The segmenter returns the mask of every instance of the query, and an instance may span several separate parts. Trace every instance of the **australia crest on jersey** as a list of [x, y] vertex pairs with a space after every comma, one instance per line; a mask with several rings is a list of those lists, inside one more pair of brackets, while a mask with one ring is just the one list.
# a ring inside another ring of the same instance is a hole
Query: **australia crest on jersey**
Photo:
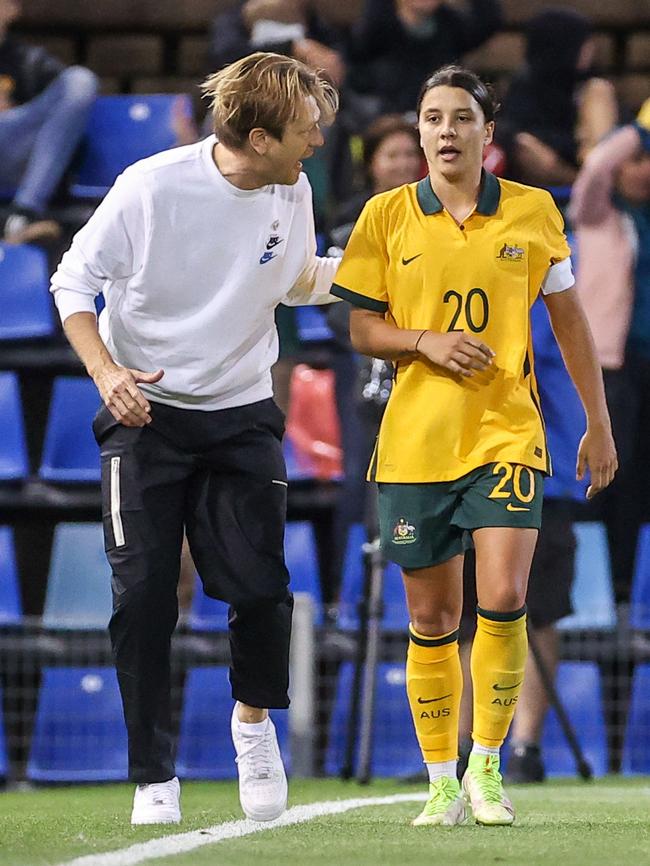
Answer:
[[524, 260], [525, 251], [523, 248], [513, 244], [504, 243], [500, 249], [497, 258], [503, 261], [519, 262]]
[[417, 539], [415, 526], [410, 523], [406, 518], [400, 517], [393, 530], [393, 536], [392, 540], [394, 544], [407, 544], [414, 543]]

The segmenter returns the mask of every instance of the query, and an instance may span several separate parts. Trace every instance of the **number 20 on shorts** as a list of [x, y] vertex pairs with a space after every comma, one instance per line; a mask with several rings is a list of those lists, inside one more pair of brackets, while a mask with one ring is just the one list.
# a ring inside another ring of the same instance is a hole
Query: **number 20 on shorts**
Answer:
[[[514, 495], [517, 500], [526, 504], [531, 502], [535, 495], [535, 474], [529, 467], [511, 463], [499, 462], [493, 468], [493, 474], [498, 475], [499, 479], [489, 495], [490, 499], [507, 499]], [[522, 490], [522, 474], [528, 477], [523, 486], [527, 491]]]

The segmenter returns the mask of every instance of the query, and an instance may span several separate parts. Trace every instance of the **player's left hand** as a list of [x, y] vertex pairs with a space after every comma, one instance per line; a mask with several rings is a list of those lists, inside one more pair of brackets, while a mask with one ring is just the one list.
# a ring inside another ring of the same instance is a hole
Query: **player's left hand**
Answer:
[[582, 480], [588, 467], [590, 474], [590, 482], [585, 496], [589, 500], [607, 487], [613, 481], [618, 465], [617, 452], [610, 427], [596, 426], [587, 429], [580, 442], [578, 450], [576, 472], [576, 479]]

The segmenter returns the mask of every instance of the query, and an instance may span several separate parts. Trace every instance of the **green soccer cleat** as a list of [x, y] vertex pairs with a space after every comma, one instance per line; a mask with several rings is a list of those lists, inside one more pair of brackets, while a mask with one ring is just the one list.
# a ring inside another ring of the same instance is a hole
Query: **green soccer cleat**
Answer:
[[429, 787], [430, 795], [421, 814], [412, 821], [413, 826], [435, 825], [452, 826], [465, 823], [469, 815], [466, 802], [461, 793], [460, 786], [456, 778], [442, 777], [431, 783]]
[[500, 760], [498, 756], [488, 755], [470, 754], [468, 765], [462, 781], [462, 788], [466, 798], [470, 804], [477, 823], [486, 826], [504, 826], [511, 825], [514, 821], [515, 815], [513, 805], [504, 793], [501, 773], [499, 772]]

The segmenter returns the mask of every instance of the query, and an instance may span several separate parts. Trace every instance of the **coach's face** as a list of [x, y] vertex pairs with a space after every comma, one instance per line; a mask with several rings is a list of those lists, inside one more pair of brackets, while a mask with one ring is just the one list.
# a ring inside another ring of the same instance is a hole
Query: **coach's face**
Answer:
[[325, 142], [319, 125], [320, 111], [314, 99], [307, 96], [296, 119], [288, 123], [280, 140], [268, 135], [264, 157], [267, 171], [268, 183], [296, 184], [303, 166], [303, 160], [311, 156], [316, 148]]
[[444, 85], [433, 88], [424, 95], [418, 121], [421, 143], [431, 172], [439, 174], [451, 181], [461, 177], [468, 171], [474, 171], [482, 165], [484, 147], [492, 141], [494, 123], [486, 121], [481, 107], [471, 94], [462, 88]]

